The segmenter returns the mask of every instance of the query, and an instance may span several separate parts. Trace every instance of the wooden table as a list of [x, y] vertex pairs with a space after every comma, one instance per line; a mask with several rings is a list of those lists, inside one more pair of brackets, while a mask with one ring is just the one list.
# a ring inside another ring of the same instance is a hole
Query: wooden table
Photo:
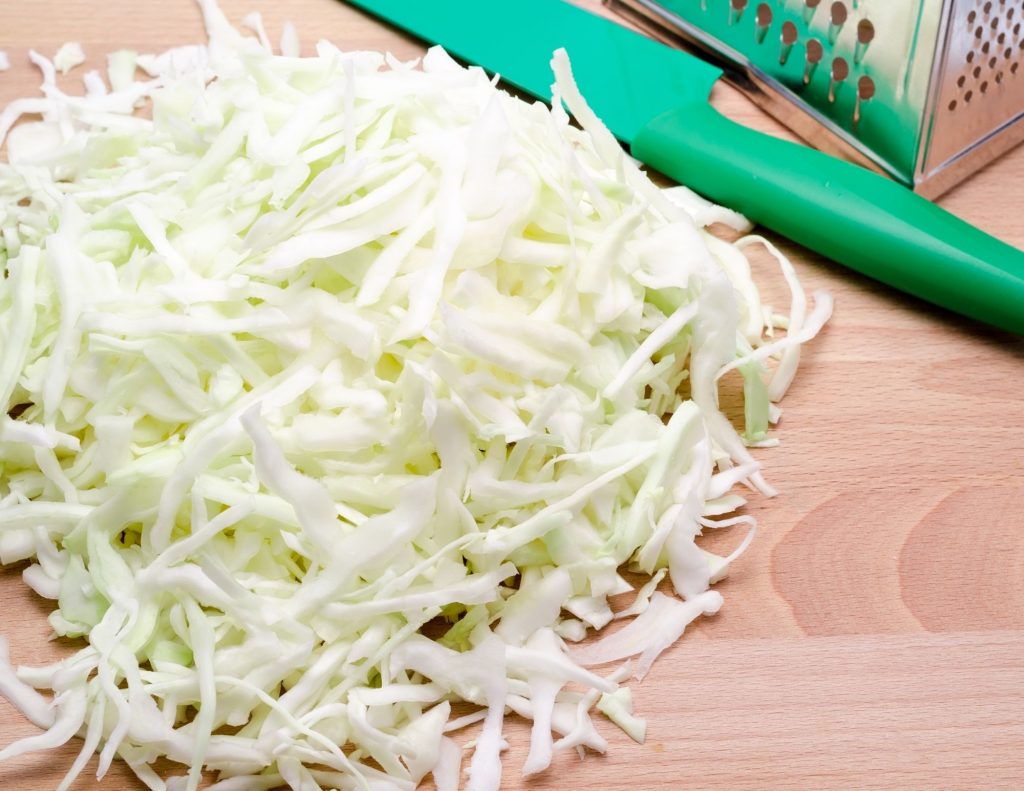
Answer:
[[[527, 786], [518, 778], [527, 727], [510, 720], [505, 788], [696, 789], [986, 789], [1024, 787], [1024, 340], [969, 322], [878, 285], [782, 240], [807, 288], [824, 287], [836, 296], [836, 315], [823, 335], [807, 348], [804, 367], [784, 405], [780, 448], [762, 453], [768, 478], [781, 490], [780, 498], [751, 504], [763, 532], [720, 589], [727, 601], [719, 616], [699, 622], [635, 691], [639, 711], [649, 718], [648, 743], [638, 747], [609, 726], [611, 752], [579, 762], [574, 754], [561, 755], [550, 772]], [[0, 8], [0, 44], [15, 65], [0, 76], [0, 105], [33, 89], [38, 80], [25, 59], [29, 46], [51, 56], [66, 39], [83, 43], [90, 67], [103, 67], [103, 52], [124, 46], [148, 52], [202, 39], [199, 13], [189, 0], [63, 0], [6, 0]], [[224, 0], [225, 11], [236, 23], [249, 10], [260, 9], [273, 38], [288, 18], [297, 25], [306, 51], [322, 36], [349, 48], [387, 48], [405, 57], [421, 51], [418, 45], [332, 0], [293, 0], [283, 3]], [[947, 208], [1018, 247], [1024, 247], [1024, 150], [1022, 146], [941, 200]], [[61, 649], [47, 642], [46, 608], [20, 582], [20, 568], [0, 572], [1, 630], [12, 639], [14, 660], [32, 663], [49, 660]], [[56, 754], [34, 755], [0, 766], [0, 788], [10, 791], [53, 789], [79, 747], [76, 742]], [[714, 100], [729, 116], [776, 133], [779, 128], [732, 90], [719, 87]], [[122, 766], [101, 783], [82, 778], [75, 788], [141, 789]], [[0, 744], [32, 729], [0, 702]], [[757, 261], [761, 280], [776, 278], [767, 261]]]

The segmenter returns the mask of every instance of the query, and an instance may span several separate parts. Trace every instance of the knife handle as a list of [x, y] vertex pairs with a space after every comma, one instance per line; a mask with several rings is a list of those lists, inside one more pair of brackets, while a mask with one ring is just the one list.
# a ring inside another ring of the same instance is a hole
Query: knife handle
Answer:
[[951, 310], [1013, 332], [1024, 334], [1024, 252], [992, 237], [889, 179], [815, 150], [758, 132], [727, 119], [706, 102], [695, 102], [664, 113], [648, 123], [634, 141], [631, 153], [643, 162], [712, 199], [801, 244], [863, 274]]

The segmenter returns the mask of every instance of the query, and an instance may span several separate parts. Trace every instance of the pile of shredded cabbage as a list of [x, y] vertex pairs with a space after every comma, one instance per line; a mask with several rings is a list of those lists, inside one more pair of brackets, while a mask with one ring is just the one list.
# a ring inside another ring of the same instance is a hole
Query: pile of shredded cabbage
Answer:
[[[97, 751], [101, 777], [117, 755], [152, 789], [196, 789], [204, 768], [219, 774], [214, 789], [412, 789], [430, 772], [441, 790], [459, 788], [465, 750], [469, 789], [498, 789], [504, 715], [512, 711], [533, 721], [525, 774], [544, 771], [556, 750], [607, 748], [591, 717], [595, 708], [642, 741], [625, 677], [642, 676], [697, 616], [718, 611], [722, 596], [708, 588], [730, 564], [694, 543], [701, 530], [746, 522], [736, 483], [771, 494], [747, 446], [771, 444], [765, 433], [796, 368], [800, 344], [816, 334], [832, 310], [827, 294], [809, 306], [790, 265], [777, 255], [794, 296], [789, 316], [776, 316], [760, 302], [743, 249], [758, 237], [726, 244], [703, 229], [717, 220], [742, 228], [745, 220], [684, 190], [657, 188], [624, 153], [577, 93], [564, 52], [554, 55], [554, 108], [511, 97], [478, 69], [462, 67], [435, 48], [418, 64], [318, 43], [315, 57], [298, 57], [293, 28], [275, 57], [257, 15], [246, 20], [256, 37], [244, 37], [203, 0], [210, 42], [153, 56], [114, 52], [107, 77], [86, 73], [84, 98], [61, 92], [50, 60], [32, 54], [43, 75], [42, 96], [14, 101], [0, 115], [10, 163], [0, 167], [0, 563], [27, 561], [25, 583], [57, 605], [49, 621], [57, 634], [84, 639], [78, 653], [50, 667], [13, 669], [0, 640], [0, 691], [43, 731], [0, 750], [0, 759], [84, 739], [64, 789]], [[737, 368], [745, 381], [745, 431], [741, 436], [718, 409], [717, 380]], [[623, 566], [652, 576], [625, 611], [613, 614], [608, 597], [633, 590], [619, 573]], [[162, 756], [188, 767], [180, 777], [161, 778], [151, 765]], [[590, 630], [636, 616], [612, 635], [575, 646]], [[466, 745], [447, 735], [480, 720], [483, 728]], [[667, 573], [677, 596], [654, 591]], [[468, 715], [453, 717], [456, 702], [473, 703]]]

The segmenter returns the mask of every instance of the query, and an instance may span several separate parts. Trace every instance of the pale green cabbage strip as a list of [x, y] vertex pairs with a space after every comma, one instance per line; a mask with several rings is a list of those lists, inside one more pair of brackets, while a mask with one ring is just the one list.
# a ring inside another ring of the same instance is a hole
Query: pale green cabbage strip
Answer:
[[[744, 219], [681, 188], [662, 191], [625, 156], [578, 96], [563, 52], [555, 55], [555, 110], [508, 96], [479, 69], [465, 69], [435, 48], [417, 65], [320, 43], [315, 57], [300, 58], [293, 28], [274, 57], [258, 15], [246, 19], [257, 38], [243, 38], [204, 0], [210, 43], [156, 55], [111, 54], [107, 78], [90, 71], [84, 98], [60, 92], [50, 60], [32, 55], [43, 74], [42, 96], [17, 100], [0, 114], [11, 163], [0, 168], [0, 563], [27, 561], [25, 583], [57, 604], [50, 621], [56, 634], [84, 638], [78, 653], [53, 667], [12, 669], [0, 638], [0, 692], [43, 730], [0, 751], [0, 759], [84, 739], [64, 788], [98, 751], [101, 776], [118, 756], [152, 789], [195, 789], [203, 766], [219, 774], [216, 789], [412, 789], [431, 771], [440, 790], [461, 786], [464, 744], [445, 734], [482, 720], [466, 762], [470, 790], [498, 789], [504, 715], [514, 711], [534, 722], [526, 773], [544, 771], [558, 749], [604, 750], [607, 744], [590, 719], [595, 705], [639, 741], [646, 731], [622, 682], [633, 669], [612, 663], [638, 656], [637, 676], [697, 618], [722, 604], [710, 587], [730, 563], [694, 544], [702, 529], [753, 521], [726, 516], [745, 502], [731, 490], [740, 483], [771, 494], [747, 448], [772, 442], [765, 433], [798, 361], [799, 345], [817, 334], [832, 308], [824, 293], [809, 306], [789, 264], [779, 257], [793, 293], [792, 313], [779, 319], [762, 305], [742, 249], [702, 230], [713, 221], [744, 227]], [[619, 573], [622, 566], [669, 578], [678, 597], [644, 587], [628, 614], [639, 616], [606, 640], [568, 646], [614, 619], [607, 598], [632, 589]], [[745, 379], [746, 431], [741, 437], [718, 409], [718, 376], [735, 366]], [[151, 766], [161, 756], [184, 765], [180, 778], [160, 778]], [[451, 703], [475, 703], [480, 713], [453, 719]], [[132, 114], [151, 99], [152, 120]], [[585, 128], [571, 126], [561, 100]]]

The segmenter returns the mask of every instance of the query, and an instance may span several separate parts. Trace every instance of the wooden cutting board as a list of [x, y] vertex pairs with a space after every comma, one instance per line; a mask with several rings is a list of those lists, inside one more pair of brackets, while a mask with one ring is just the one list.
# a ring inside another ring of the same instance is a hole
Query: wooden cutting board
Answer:
[[[781, 491], [779, 498], [750, 505], [762, 528], [757, 540], [719, 589], [727, 601], [719, 616], [699, 622], [635, 690], [638, 709], [649, 720], [648, 741], [641, 747], [608, 726], [608, 756], [562, 754], [548, 773], [528, 784], [518, 778], [528, 728], [510, 719], [504, 789], [698, 789], [1016, 789], [1024, 787], [1024, 340], [961, 319], [876, 284], [779, 239], [808, 289], [825, 287], [836, 297], [836, 317], [807, 351], [777, 434], [783, 446], [761, 453], [767, 476]], [[66, 79], [69, 86], [88, 68], [104, 68], [104, 52], [124, 46], [147, 52], [202, 40], [199, 13], [189, 0], [63, 0], [5, 0], [0, 8], [0, 48], [10, 54], [13, 68], [0, 74], [0, 104], [29, 93], [39, 80], [25, 58], [29, 47], [51, 56], [65, 40], [81, 41], [90, 60]], [[290, 0], [286, 3], [223, 0], [232, 21], [257, 8], [275, 38], [288, 18], [297, 25], [306, 52], [323, 36], [347, 48], [385, 48], [407, 58], [421, 47], [333, 0]], [[941, 200], [948, 209], [1018, 247], [1024, 247], [1024, 152], [1020, 147]], [[16, 568], [0, 571], [0, 630], [10, 638], [15, 662], [47, 662], [68, 647], [47, 642], [46, 607], [23, 586]], [[6, 791], [54, 789], [79, 747], [75, 742], [57, 753], [33, 755], [0, 766], [0, 787]], [[731, 89], [717, 88], [714, 103], [728, 115], [751, 126], [781, 134], [777, 126]], [[32, 730], [6, 703], [0, 702], [0, 745]], [[102, 783], [84, 777], [75, 788], [141, 789], [126, 769], [118, 765]], [[779, 280], [768, 261], [756, 261], [760, 282]]]

